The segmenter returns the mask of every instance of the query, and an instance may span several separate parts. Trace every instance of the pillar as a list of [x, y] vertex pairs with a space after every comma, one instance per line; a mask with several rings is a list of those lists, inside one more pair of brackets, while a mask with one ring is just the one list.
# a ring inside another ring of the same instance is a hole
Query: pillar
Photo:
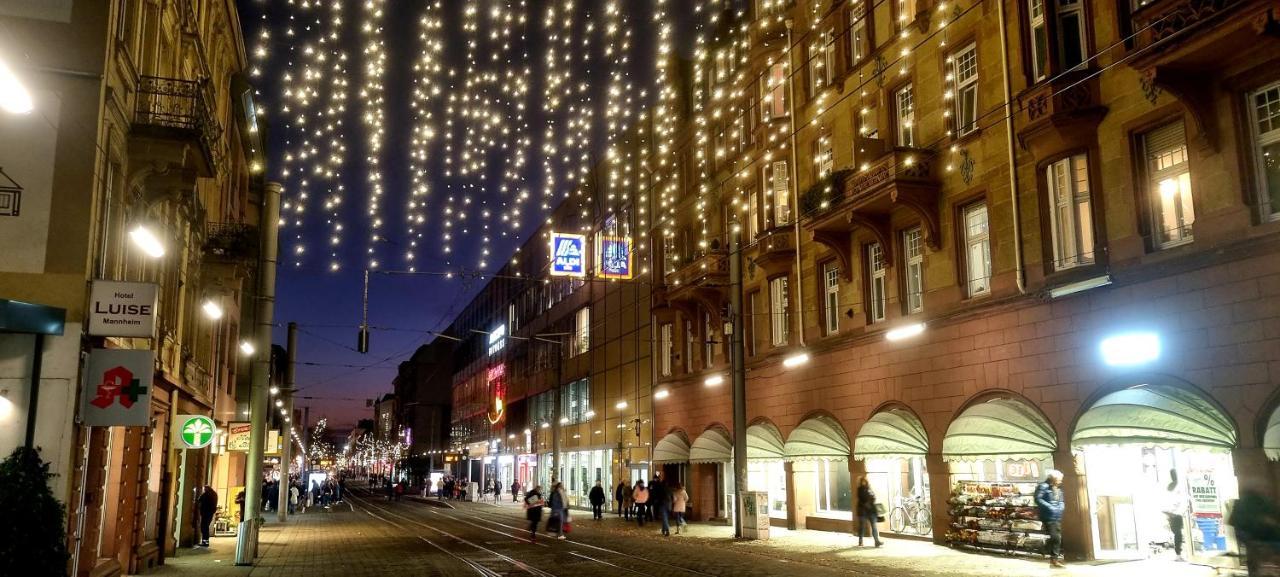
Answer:
[[1076, 456], [1068, 449], [1057, 451], [1053, 457], [1054, 467], [1063, 472], [1062, 488], [1064, 496], [1064, 510], [1062, 526], [1063, 550], [1064, 559], [1072, 560], [1083, 560], [1091, 558], [1093, 549], [1091, 506], [1088, 494], [1087, 475], [1083, 465], [1083, 459]]
[[929, 479], [929, 489], [930, 509], [932, 517], [932, 540], [935, 544], [946, 545], [946, 530], [950, 525], [951, 518], [948, 503], [952, 487], [950, 467], [940, 452], [930, 452], [925, 457], [926, 473]]
[[798, 526], [797, 519], [797, 509], [794, 465], [792, 461], [784, 461], [784, 472], [786, 489], [787, 509], [788, 514], [787, 521], [787, 528], [790, 530], [796, 530]]
[[850, 480], [852, 496], [852, 505], [853, 509], [850, 520], [850, 533], [856, 535], [858, 531], [858, 526], [859, 522], [857, 512], [857, 492], [860, 481], [866, 474], [866, 466], [865, 461], [857, 459], [850, 458], [847, 463], [850, 476]]

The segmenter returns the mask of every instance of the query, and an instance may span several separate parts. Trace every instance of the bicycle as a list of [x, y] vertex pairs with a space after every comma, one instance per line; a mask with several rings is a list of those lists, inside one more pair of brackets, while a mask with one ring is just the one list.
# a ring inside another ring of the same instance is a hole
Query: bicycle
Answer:
[[932, 518], [929, 508], [923, 497], [914, 496], [908, 498], [898, 497], [896, 505], [890, 513], [889, 518], [890, 530], [896, 533], [905, 533], [907, 529], [911, 529], [915, 534], [924, 535], [929, 534], [931, 530]]

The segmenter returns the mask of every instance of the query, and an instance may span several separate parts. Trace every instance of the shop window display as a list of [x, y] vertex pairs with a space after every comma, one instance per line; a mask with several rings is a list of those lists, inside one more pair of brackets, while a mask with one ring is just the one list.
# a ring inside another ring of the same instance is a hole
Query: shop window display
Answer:
[[754, 460], [748, 462], [748, 471], [747, 486], [750, 491], [768, 491], [770, 516], [776, 518], [787, 518], [786, 475], [783, 461], [760, 461]]
[[904, 458], [867, 459], [865, 464], [867, 480], [886, 507], [886, 518], [889, 532], [929, 536], [932, 532], [932, 518], [929, 485], [924, 456], [913, 456]]
[[1034, 498], [1036, 486], [1052, 465], [1051, 460], [1011, 459], [984, 459], [952, 463], [952, 487], [948, 503], [950, 522], [946, 535], [947, 542], [953, 546], [989, 548], [1012, 552], [1041, 553], [1049, 537], [1040, 521]]

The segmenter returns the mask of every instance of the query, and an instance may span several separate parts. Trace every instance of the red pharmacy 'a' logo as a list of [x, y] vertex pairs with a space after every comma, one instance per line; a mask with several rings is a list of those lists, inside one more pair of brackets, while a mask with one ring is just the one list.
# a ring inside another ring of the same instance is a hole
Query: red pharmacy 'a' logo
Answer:
[[104, 372], [102, 382], [97, 385], [96, 397], [89, 403], [99, 408], [108, 408], [118, 400], [123, 407], [130, 408], [146, 393], [146, 387], [141, 385], [140, 380], [135, 378], [130, 370], [122, 366], [118, 366]]

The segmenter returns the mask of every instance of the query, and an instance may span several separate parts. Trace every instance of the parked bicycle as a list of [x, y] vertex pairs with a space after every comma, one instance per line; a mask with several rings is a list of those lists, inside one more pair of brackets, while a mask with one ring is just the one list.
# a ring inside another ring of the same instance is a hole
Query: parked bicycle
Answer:
[[897, 503], [890, 513], [889, 517], [890, 529], [896, 533], [904, 533], [909, 531], [919, 535], [929, 535], [931, 531], [932, 516], [927, 502], [922, 496], [913, 496], [911, 497], [900, 497], [896, 499]]

